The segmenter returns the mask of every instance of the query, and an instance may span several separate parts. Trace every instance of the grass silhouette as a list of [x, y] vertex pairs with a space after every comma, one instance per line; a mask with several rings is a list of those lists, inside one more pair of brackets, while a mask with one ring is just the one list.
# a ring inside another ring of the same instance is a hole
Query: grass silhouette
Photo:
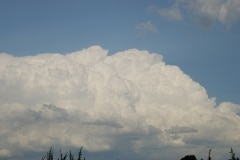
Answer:
[[[61, 149], [60, 150], [60, 158], [57, 159], [59, 160], [67, 160], [68, 157], [68, 160], [81, 160], [85, 160], [85, 157], [83, 157], [82, 152], [83, 147], [81, 147], [78, 153], [78, 155], [77, 159], [74, 158], [74, 155], [71, 151], [71, 150], [63, 155]], [[51, 147], [48, 152], [47, 152], [45, 156], [43, 156], [41, 160], [54, 160], [54, 156], [53, 151], [54, 151], [52, 147]]]

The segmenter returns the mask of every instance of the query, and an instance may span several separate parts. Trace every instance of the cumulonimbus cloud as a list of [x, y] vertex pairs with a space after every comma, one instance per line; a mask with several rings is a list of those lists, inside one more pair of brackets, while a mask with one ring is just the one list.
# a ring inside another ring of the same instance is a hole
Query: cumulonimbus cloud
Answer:
[[183, 72], [179, 67], [165, 64], [161, 55], [135, 49], [130, 49], [107, 56], [108, 51], [97, 46], [92, 47], [68, 54], [40, 54], [35, 56], [15, 57], [8, 54], [0, 54], [0, 105], [1, 109], [0, 134], [0, 156], [9, 156], [18, 155], [22, 152], [31, 151], [45, 151], [49, 146], [68, 147], [83, 147], [87, 150], [93, 152], [116, 151], [123, 154], [127, 151], [133, 154], [150, 159], [158, 159], [170, 150], [177, 151], [170, 155], [172, 159], [180, 158], [190, 147], [192, 152], [198, 152], [199, 148], [219, 147], [218, 145], [225, 149], [237, 145], [240, 139], [239, 135], [240, 129], [239, 105], [228, 102], [224, 102], [217, 106], [214, 98], [209, 98], [205, 89]]

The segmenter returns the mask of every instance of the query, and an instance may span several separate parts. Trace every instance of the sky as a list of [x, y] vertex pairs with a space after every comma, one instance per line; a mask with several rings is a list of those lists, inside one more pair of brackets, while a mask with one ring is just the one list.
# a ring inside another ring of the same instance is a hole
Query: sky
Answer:
[[66, 152], [70, 149], [77, 150], [83, 145], [87, 159], [166, 159], [179, 159], [187, 154], [195, 154], [199, 158], [206, 158], [209, 149], [214, 148], [212, 153], [215, 159], [227, 159], [230, 146], [239, 150], [240, 112], [240, 62], [240, 0], [234, 0], [134, 0], [130, 1], [122, 0], [103, 0], [99, 1], [87, 0], [70, 1], [56, 0], [49, 1], [25, 0], [0, 0], [0, 105], [2, 114], [0, 124], [0, 157], [11, 160], [18, 159], [39, 159], [51, 145], [57, 150], [62, 147]]

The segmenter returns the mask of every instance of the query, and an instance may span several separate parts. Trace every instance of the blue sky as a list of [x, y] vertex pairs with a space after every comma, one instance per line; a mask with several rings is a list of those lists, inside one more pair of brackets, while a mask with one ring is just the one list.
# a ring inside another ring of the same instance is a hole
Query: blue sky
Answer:
[[[142, 49], [162, 54], [166, 63], [179, 66], [182, 70], [206, 88], [210, 97], [217, 97], [217, 102], [226, 101], [231, 101], [236, 103], [240, 103], [240, 91], [238, 83], [240, 80], [240, 76], [238, 70], [239, 66], [240, 46], [239, 48], [240, 34], [239, 25], [238, 21], [228, 27], [218, 21], [213, 19], [207, 27], [196, 21], [197, 17], [192, 16], [191, 12], [180, 20], [175, 20], [164, 17], [154, 11], [149, 11], [150, 6], [154, 6], [156, 10], [162, 8], [170, 8], [174, 5], [175, 1], [146, 1], [142, 0], [136, 1], [116, 1], [112, 0], [92, 1], [32, 1], [28, 0], [18, 1], [10, 1], [2, 0], [0, 8], [1, 12], [0, 21], [1, 21], [0, 32], [0, 52], [6, 52], [10, 54], [18, 56], [33, 55], [41, 53], [51, 52], [66, 53], [88, 47], [92, 45], [101, 45], [103, 48], [108, 49], [110, 54], [123, 50], [133, 48]], [[136, 27], [142, 24], [147, 24], [147, 22], [154, 26], [154, 31], [150, 29], [142, 27]], [[183, 10], [183, 15], [188, 11]]]
[[[46, 70], [59, 62], [51, 64], [47, 60], [56, 57], [64, 60], [52, 53], [59, 53], [63, 55], [78, 51], [85, 54], [84, 49], [92, 53], [93, 60], [96, 50], [104, 54], [107, 49], [110, 60], [120, 59], [122, 55], [115, 53], [135, 49], [128, 51], [138, 54], [139, 50], [146, 50], [147, 52], [161, 54], [166, 64], [178, 66], [183, 72], [206, 89], [209, 99], [215, 96], [217, 105], [213, 105], [211, 100], [205, 100], [202, 89], [199, 104], [214, 107], [219, 106], [221, 112], [230, 110], [239, 115], [240, 94], [240, 62], [240, 10], [240, 4], [239, 0], [167, 0], [163, 1], [159, 0], [78, 0], [73, 1], [55, 0], [50, 1], [46, 0], [0, 0], [0, 53], [6, 53], [16, 57], [33, 56], [34, 62], [39, 63], [46, 57]], [[36, 100], [36, 110], [26, 110], [19, 112], [15, 119], [25, 123], [24, 114], [42, 113], [56, 111], [60, 115], [66, 113], [59, 106], [64, 108], [70, 115], [72, 107], [69, 111], [61, 105], [61, 98], [52, 98], [52, 103], [49, 99], [49, 105], [43, 104], [42, 109], [37, 102], [47, 97], [33, 93], [33, 98], [29, 104], [23, 100], [18, 100], [27, 105], [34, 104], [33, 100]], [[2, 66], [9, 64], [13, 68], [19, 64], [19, 68], [8, 71], [0, 70], [4, 76], [0, 77], [0, 88], [5, 89], [10, 96], [16, 93], [22, 94], [22, 89], [15, 86], [14, 80], [9, 82], [9, 88], [4, 86], [6, 78], [14, 77], [19, 70], [26, 73], [31, 71], [25, 69], [20, 60], [4, 61], [9, 58], [2, 55]], [[180, 126], [169, 124], [159, 130], [171, 134], [181, 132], [176, 137], [184, 134], [200, 132], [201, 122], [198, 129], [192, 128], [191, 124]], [[84, 122], [84, 125], [92, 125], [102, 126], [106, 125], [119, 127], [123, 122], [118, 119], [108, 122], [109, 119], [91, 119], [91, 114], [87, 118], [91, 122]], [[9, 102], [1, 101], [4, 94], [0, 93], [0, 103], [7, 108], [18, 101], [13, 98], [6, 96]], [[117, 139], [120, 144], [122, 138], [127, 141], [136, 133], [129, 133]], [[54, 83], [42, 82], [38, 80], [39, 85], [46, 84], [51, 84], [53, 88], [57, 90]], [[150, 119], [147, 130], [154, 132], [156, 128], [152, 128]], [[20, 77], [15, 77], [18, 84], [25, 85]], [[187, 143], [196, 143], [199, 139], [191, 139]], [[0, 147], [0, 153], [6, 153], [10, 147], [5, 150]], [[33, 63], [31, 58], [26, 57], [24, 61]], [[219, 125], [223, 123], [221, 118], [216, 118]], [[106, 67], [102, 71], [111, 76], [110, 70], [105, 71]], [[142, 100], [140, 104], [144, 104], [148, 102], [147, 98]], [[181, 73], [173, 68], [176, 77]], [[53, 75], [62, 76], [56, 71], [52, 71]], [[236, 119], [229, 122], [239, 122], [239, 116]], [[74, 94], [79, 92], [70, 87]], [[115, 151], [106, 154], [118, 153], [115, 146]], [[56, 92], [46, 91], [46, 95]], [[228, 132], [230, 138], [236, 136]], [[203, 140], [209, 141], [206, 137], [204, 133]], [[198, 113], [205, 113], [203, 108]], [[140, 60], [136, 57], [136, 65]], [[13, 138], [9, 138], [11, 142], [15, 142]], [[198, 88], [194, 83], [192, 88]], [[137, 135], [145, 137], [144, 133]], [[90, 48], [97, 45], [103, 49], [96, 47]], [[147, 62], [150, 55], [145, 58]], [[68, 102], [62, 102], [62, 104], [68, 104]], [[16, 61], [16, 65], [11, 63]], [[126, 65], [130, 65], [127, 60]], [[173, 105], [169, 101], [169, 106]], [[191, 147], [187, 146], [184, 150]], [[51, 53], [41, 55], [43, 53]], [[224, 102], [232, 102], [230, 104]]]

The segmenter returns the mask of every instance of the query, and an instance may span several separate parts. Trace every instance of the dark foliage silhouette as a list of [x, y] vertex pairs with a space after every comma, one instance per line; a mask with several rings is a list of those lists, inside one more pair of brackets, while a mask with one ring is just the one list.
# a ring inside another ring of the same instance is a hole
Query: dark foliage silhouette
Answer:
[[235, 156], [235, 152], [234, 154], [232, 147], [229, 153], [231, 154], [231, 159], [228, 160], [239, 160], [238, 156], [236, 159]]
[[208, 158], [208, 160], [211, 160], [211, 155], [210, 157], [211, 152], [211, 148], [209, 151]]
[[[63, 155], [61, 149], [60, 150], [60, 158], [57, 159], [60, 160], [67, 160], [67, 157], [69, 157], [69, 159], [70, 160], [75, 160], [74, 155], [71, 151], [70, 149], [69, 154], [69, 156], [68, 155], [68, 151], [67, 153]], [[42, 157], [42, 160], [52, 160], [54, 159], [53, 154], [53, 149], [52, 146], [44, 157]], [[83, 157], [83, 159], [82, 158], [82, 151], [83, 147], [81, 147], [78, 153], [78, 156], [76, 160], [80, 160], [85, 160], [85, 157]]]
[[180, 159], [182, 160], [197, 160], [195, 156], [196, 155], [187, 155], [184, 157]]
[[[187, 155], [184, 157], [180, 159], [182, 160], [197, 160], [195, 156], [196, 155]], [[240, 160], [238, 157], [235, 157], [235, 154], [232, 148], [231, 149], [229, 153], [231, 154], [231, 158], [228, 160]], [[208, 160], [212, 160], [211, 155], [211, 148], [208, 153]], [[200, 159], [203, 160], [205, 159]]]
[[[56, 159], [59, 160], [85, 160], [85, 158], [82, 153], [83, 147], [81, 147], [78, 153], [78, 155], [76, 159], [74, 158], [74, 154], [73, 154], [70, 149], [70, 151], [64, 154], [62, 154], [61, 148], [60, 151], [60, 158]], [[53, 152], [54, 152], [53, 148], [51, 147], [44, 157], [43, 156], [41, 160], [54, 160], [54, 156]], [[194, 156], [196, 155], [186, 155], [186, 156], [180, 159], [181, 160], [196, 160], [198, 159]], [[231, 149], [229, 153], [231, 154], [231, 158], [227, 160], [240, 160], [239, 158], [235, 156], [235, 153], [231, 147]], [[208, 153], [208, 160], [212, 160], [211, 155], [211, 150], [212, 152], [211, 148]], [[203, 160], [205, 159], [200, 159]]]

